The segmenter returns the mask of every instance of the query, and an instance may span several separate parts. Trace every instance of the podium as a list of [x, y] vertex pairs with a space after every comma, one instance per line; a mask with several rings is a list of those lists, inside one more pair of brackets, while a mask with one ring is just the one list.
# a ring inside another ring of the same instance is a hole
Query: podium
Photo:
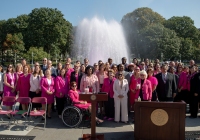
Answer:
[[83, 134], [83, 140], [104, 140], [104, 136], [105, 135], [101, 134], [96, 135], [96, 105], [98, 101], [107, 101], [108, 99], [108, 95], [106, 94], [79, 94], [79, 100], [82, 100], [91, 102], [91, 108], [92, 106], [91, 115], [91, 135], [89, 134]]
[[134, 106], [135, 112], [134, 136], [136, 140], [184, 140], [185, 138], [185, 114], [186, 104], [184, 103], [157, 102], [141, 102], [137, 101]]

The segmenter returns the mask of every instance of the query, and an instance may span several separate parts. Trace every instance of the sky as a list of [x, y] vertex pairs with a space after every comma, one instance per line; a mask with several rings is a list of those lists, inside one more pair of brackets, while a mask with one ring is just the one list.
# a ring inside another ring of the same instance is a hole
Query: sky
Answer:
[[148, 7], [161, 15], [167, 20], [173, 16], [189, 16], [193, 20], [196, 27], [200, 29], [200, 0], [1, 0], [0, 13], [0, 20], [6, 20], [10, 18], [14, 18], [22, 14], [28, 14], [35, 8], [45, 7], [52, 8], [56, 8], [64, 14], [64, 18], [70, 22], [71, 22], [73, 26], [77, 26], [82, 19], [87, 18], [91, 18], [97, 16], [101, 18], [105, 18], [107, 20], [115, 20], [120, 22], [123, 16], [133, 11], [138, 8], [143, 7]]

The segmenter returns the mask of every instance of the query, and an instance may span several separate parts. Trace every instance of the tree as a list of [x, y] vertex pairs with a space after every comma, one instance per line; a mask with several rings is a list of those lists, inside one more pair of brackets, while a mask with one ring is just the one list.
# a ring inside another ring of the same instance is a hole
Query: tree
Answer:
[[[125, 32], [126, 40], [127, 38], [127, 43], [130, 48], [131, 51], [136, 54], [139, 54], [138, 48], [140, 48], [138, 40], [139, 35], [142, 29], [146, 27], [155, 24], [160, 23], [162, 24], [165, 20], [161, 15], [155, 12], [152, 9], [145, 7], [141, 8], [139, 8], [130, 13], [129, 13], [124, 16], [123, 17], [121, 21], [123, 27]], [[136, 55], [135, 57], [137, 57]]]
[[50, 8], [35, 8], [37, 9], [33, 9], [29, 16], [28, 22], [29, 22], [27, 29], [26, 37], [26, 42], [25, 42], [27, 46], [44, 46], [44, 51], [48, 52], [50, 51], [51, 53], [54, 52], [54, 48], [56, 47], [51, 47], [56, 45], [61, 51], [63, 54], [68, 49], [65, 47], [70, 47], [66, 44], [69, 44], [68, 39], [67, 39], [69, 35], [71, 35], [72, 26], [71, 23], [65, 20], [62, 13], [59, 10]]
[[189, 17], [185, 16], [181, 17], [173, 16], [173, 17], [169, 19], [164, 22], [164, 26], [170, 29], [175, 31], [179, 37], [181, 37], [185, 39], [188, 38], [193, 41], [194, 45], [198, 46], [200, 43], [200, 33], [198, 29], [194, 26], [194, 21]]
[[139, 53], [140, 53], [142, 58], [146, 58], [147, 54], [149, 59], [150, 58], [156, 59], [154, 58], [160, 58], [162, 52], [164, 55], [163, 59], [169, 60], [173, 59], [179, 55], [179, 51], [181, 43], [181, 41], [179, 37], [177, 37], [176, 33], [173, 31], [164, 27], [162, 24], [153, 24], [151, 25], [146, 27], [142, 30], [141, 31], [139, 38], [140, 38], [140, 44]]
[[29, 62], [32, 61], [32, 53], [33, 55], [33, 59], [34, 63], [36, 61], [41, 61], [44, 57], [48, 58], [48, 54], [43, 50], [43, 47], [30, 47], [28, 51], [27, 52], [23, 54], [23, 58], [26, 58]]

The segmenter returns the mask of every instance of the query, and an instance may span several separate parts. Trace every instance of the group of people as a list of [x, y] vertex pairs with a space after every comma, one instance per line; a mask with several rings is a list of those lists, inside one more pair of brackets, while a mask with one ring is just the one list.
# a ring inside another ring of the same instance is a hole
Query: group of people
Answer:
[[[59, 62], [56, 67], [52, 67], [52, 61], [45, 58], [43, 60], [43, 64], [35, 63], [32, 70], [24, 58], [21, 63], [16, 65], [16, 69], [12, 64], [8, 65], [5, 73], [3, 73], [3, 67], [0, 65], [0, 95], [7, 96], [30, 97], [30, 98], [39, 97], [46, 97], [48, 106], [47, 117], [51, 119], [51, 112], [54, 107], [55, 101], [58, 115], [61, 119], [61, 114], [65, 104], [66, 96], [70, 98], [74, 105], [81, 109], [87, 109], [91, 112], [91, 104], [86, 101], [79, 100], [79, 94], [85, 91], [86, 87], [92, 93], [106, 92], [108, 95], [108, 101], [104, 102], [99, 102], [100, 112], [104, 115], [104, 119], [117, 122], [121, 121], [127, 124], [128, 120], [128, 112], [134, 110], [134, 105], [135, 101], [146, 101], [175, 102], [184, 101], [190, 105], [191, 118], [197, 118], [198, 110], [200, 99], [200, 74], [194, 60], [191, 60], [188, 66], [184, 65], [181, 63], [172, 61], [161, 63], [157, 58], [154, 62], [150, 62], [148, 58], [140, 62], [135, 57], [130, 64], [127, 63], [127, 59], [123, 57], [120, 64], [115, 64], [110, 57], [107, 62], [103, 62], [100, 60], [92, 65], [89, 65], [89, 61], [86, 57], [83, 64], [79, 61], [74, 62], [73, 68], [71, 58], [68, 58], [64, 64]], [[45, 105], [33, 104], [33, 108], [36, 109], [45, 108]], [[4, 102], [4, 104], [8, 110], [13, 106], [9, 103]], [[27, 104], [22, 104], [22, 109], [27, 111]], [[96, 117], [96, 121], [102, 122], [104, 121]]]

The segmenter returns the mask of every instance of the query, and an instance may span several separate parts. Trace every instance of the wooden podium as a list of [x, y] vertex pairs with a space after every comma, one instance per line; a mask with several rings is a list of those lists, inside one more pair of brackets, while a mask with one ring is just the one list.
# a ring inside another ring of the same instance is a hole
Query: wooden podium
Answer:
[[134, 106], [135, 112], [134, 136], [136, 140], [184, 140], [185, 138], [185, 114], [186, 104], [184, 103], [154, 102], [141, 102], [137, 101]]
[[91, 102], [92, 111], [91, 116], [91, 135], [89, 134], [83, 134], [83, 140], [104, 140], [104, 136], [105, 135], [101, 134], [96, 135], [96, 105], [98, 101], [107, 101], [108, 99], [108, 95], [106, 94], [79, 94], [79, 100], [82, 100]]

